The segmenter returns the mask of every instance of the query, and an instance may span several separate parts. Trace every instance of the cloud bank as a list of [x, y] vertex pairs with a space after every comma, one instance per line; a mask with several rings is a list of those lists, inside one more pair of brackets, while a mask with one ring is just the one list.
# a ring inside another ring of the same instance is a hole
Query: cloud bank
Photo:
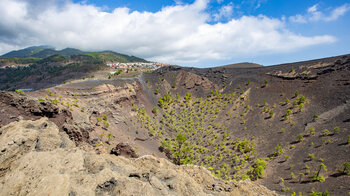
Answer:
[[[314, 45], [336, 42], [336, 38], [328, 35], [310, 36], [305, 36], [291, 32], [287, 28], [284, 20], [268, 17], [263, 15], [255, 16], [246, 16], [236, 19], [231, 19], [224, 23], [217, 22], [213, 24], [208, 22], [214, 17], [207, 13], [208, 0], [197, 0], [192, 4], [180, 4], [164, 7], [159, 12], [145, 12], [131, 11], [125, 7], [115, 9], [111, 12], [106, 12], [101, 8], [85, 4], [74, 3], [68, 0], [0, 0], [0, 54], [10, 50], [26, 46], [43, 44], [50, 45], [60, 48], [71, 47], [87, 50], [112, 50], [123, 53], [136, 55], [150, 60], [178, 64], [188, 64], [213, 60], [231, 59], [240, 56], [272, 54], [291, 51]], [[232, 11], [230, 7], [222, 7], [222, 16], [229, 17]]]

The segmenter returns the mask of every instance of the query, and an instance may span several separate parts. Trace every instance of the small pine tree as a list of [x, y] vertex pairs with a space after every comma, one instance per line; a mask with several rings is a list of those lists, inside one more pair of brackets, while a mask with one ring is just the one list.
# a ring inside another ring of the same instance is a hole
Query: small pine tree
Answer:
[[340, 131], [340, 129], [337, 125], [334, 129], [334, 133], [338, 134]]
[[302, 134], [298, 134], [297, 137], [298, 141], [301, 142], [305, 139], [304, 138]]
[[296, 177], [294, 173], [292, 171], [291, 174], [290, 174], [292, 179], [296, 179]]
[[273, 110], [271, 109], [270, 108], [269, 114], [269, 118], [272, 118], [274, 114]]
[[311, 153], [307, 155], [309, 156], [307, 157], [309, 157], [311, 161], [315, 159], [315, 155]]
[[342, 173], [347, 175], [350, 176], [350, 162], [344, 162], [343, 167], [344, 167]]
[[155, 105], [152, 110], [152, 113], [156, 115], [157, 115], [158, 109]]
[[328, 129], [324, 129], [323, 131], [323, 135], [326, 136], [330, 135], [330, 131]]

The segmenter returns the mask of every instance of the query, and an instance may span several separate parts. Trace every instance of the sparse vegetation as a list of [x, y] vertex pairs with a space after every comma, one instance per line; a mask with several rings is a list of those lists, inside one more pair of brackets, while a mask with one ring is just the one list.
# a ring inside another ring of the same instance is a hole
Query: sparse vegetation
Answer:
[[300, 91], [296, 90], [295, 95], [295, 97], [298, 97], [299, 96], [299, 92]]
[[[270, 185], [273, 178], [275, 184], [279, 177], [286, 179], [282, 187], [270, 186], [279, 191], [285, 191], [293, 195], [300, 190], [307, 194], [311, 192], [303, 187], [315, 186], [319, 192], [320, 181], [327, 188], [335, 179], [339, 180], [349, 175], [349, 164], [345, 153], [350, 141], [347, 131], [348, 115], [329, 115], [330, 110], [345, 103], [337, 98], [328, 103], [325, 97], [330, 96], [330, 92], [320, 93], [312, 88], [322, 85], [323, 76], [317, 74], [327, 68], [314, 68], [310, 66], [298, 66], [298, 74], [292, 66], [292, 74], [283, 72], [289, 72], [290, 67], [281, 71], [270, 67], [268, 73], [259, 72], [259, 77], [231, 77], [230, 72], [241, 73], [241, 69], [230, 69], [220, 70], [220, 68], [198, 70], [190, 68], [167, 68], [145, 73], [142, 77], [146, 84], [139, 85], [137, 89], [131, 86], [128, 79], [122, 82], [122, 92], [113, 91], [119, 100], [104, 95], [104, 87], [84, 81], [84, 87], [72, 92], [75, 81], [68, 85], [70, 89], [57, 89], [53, 87], [46, 91], [38, 91], [41, 97], [34, 103], [42, 107], [53, 106], [72, 113], [73, 119], [88, 116], [93, 129], [91, 137], [100, 135], [98, 143], [102, 140], [107, 147], [109, 142], [108, 130], [119, 131], [128, 130], [127, 134], [121, 133], [120, 139], [141, 146], [152, 142], [138, 142], [145, 140], [153, 141], [152, 146], [147, 153], [153, 153], [157, 141], [161, 141], [160, 149], [172, 161], [177, 164], [193, 164], [205, 167], [216, 177], [226, 180], [260, 180], [262, 184]], [[120, 77], [131, 76], [135, 68], [119, 70], [112, 68], [104, 73], [115, 73], [110, 75], [111, 79], [121, 73]], [[333, 83], [334, 95], [341, 94], [336, 88], [345, 88], [345, 82], [336, 77]], [[264, 178], [267, 165], [273, 177], [269, 179]], [[116, 86], [119, 79], [107, 82]], [[102, 101], [93, 96], [102, 93]], [[94, 72], [79, 77], [87, 79]], [[329, 172], [324, 172], [328, 169], [320, 163], [329, 165]], [[58, 93], [62, 93], [63, 98], [59, 98]], [[96, 81], [102, 76], [97, 74]], [[22, 95], [21, 91], [15, 90], [18, 94]], [[12, 93], [16, 97], [25, 98]], [[25, 93], [32, 97], [33, 93]], [[52, 68], [53, 72], [59, 68]], [[330, 155], [329, 152], [338, 152]], [[276, 180], [276, 171], [279, 172]], [[16, 116], [10, 118], [16, 120]]]
[[350, 162], [344, 162], [343, 164], [343, 168], [342, 173], [347, 175], [350, 176]]
[[340, 129], [337, 125], [335, 128], [334, 126], [334, 130], [333, 128], [335, 134], [339, 134], [340, 130]]
[[262, 159], [260, 158], [256, 160], [252, 168], [250, 169], [251, 179], [264, 178], [264, 171], [266, 168], [266, 162]]
[[330, 131], [328, 129], [324, 129], [323, 132], [324, 137], [325, 136], [329, 136], [330, 135]]
[[298, 134], [297, 136], [298, 142], [302, 142], [304, 139], [303, 135], [302, 134]]
[[25, 95], [23, 91], [21, 90], [17, 90], [17, 89], [14, 91], [20, 95]]
[[268, 84], [268, 81], [266, 79], [264, 82], [264, 83], [265, 88]]
[[315, 155], [311, 153], [309, 154], [308, 155], [308, 156], [312, 162], [315, 158]]

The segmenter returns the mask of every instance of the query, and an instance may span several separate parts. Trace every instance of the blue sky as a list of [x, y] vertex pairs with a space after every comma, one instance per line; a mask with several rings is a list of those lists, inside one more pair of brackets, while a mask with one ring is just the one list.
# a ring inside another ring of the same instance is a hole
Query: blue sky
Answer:
[[218, 0], [50, 0], [1, 0], [0, 6], [0, 54], [16, 49], [34, 45], [51, 45], [57, 48], [73, 47], [78, 49], [91, 51], [112, 50], [145, 58], [149, 60], [187, 66], [206, 67], [247, 61], [268, 65], [320, 58], [350, 53], [350, 2], [341, 0], [334, 1], [328, 0], [295, 0], [291, 1], [283, 0], [246, 0], [240, 1]]

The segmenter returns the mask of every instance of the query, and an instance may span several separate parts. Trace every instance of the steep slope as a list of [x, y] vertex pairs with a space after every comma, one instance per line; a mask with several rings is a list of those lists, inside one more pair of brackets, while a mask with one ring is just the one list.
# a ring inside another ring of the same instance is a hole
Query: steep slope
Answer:
[[[347, 194], [350, 181], [349, 177], [340, 172], [344, 169], [343, 164], [349, 162], [349, 127], [350, 111], [348, 104], [350, 97], [349, 81], [350, 69], [350, 60], [349, 55], [330, 58], [269, 67], [242, 69], [220, 68], [203, 69], [167, 67], [145, 76], [147, 87], [152, 104], [136, 107], [137, 117], [128, 122], [132, 124], [132, 129], [139, 128], [153, 137], [158, 137], [162, 139], [162, 148], [175, 163], [182, 164], [195, 164], [205, 166], [217, 176], [224, 179], [243, 179], [250, 178], [259, 182], [274, 190], [292, 193], [317, 191], [322, 192], [327, 190], [336, 195]], [[266, 162], [266, 170], [262, 169]]]
[[62, 128], [79, 147], [88, 146], [99, 152], [109, 152], [119, 143], [132, 148], [139, 155], [151, 155], [167, 158], [176, 164], [189, 164], [200, 165], [208, 169], [216, 177], [230, 181], [250, 179], [282, 194], [314, 194], [328, 191], [332, 195], [346, 195], [349, 191], [350, 178], [347, 174], [346, 163], [350, 162], [349, 158], [350, 88], [350, 54], [338, 57], [266, 67], [239, 69], [221, 67], [204, 69], [173, 67], [165, 67], [150, 73], [145, 73], [135, 78], [123, 78], [80, 81], [64, 84], [45, 90], [29, 92], [24, 95], [41, 102], [54, 104], [62, 110], [71, 111], [74, 127], [66, 126]]
[[164, 159], [160, 159], [150, 156], [146, 156], [133, 160], [106, 154], [98, 154], [77, 148], [64, 132], [60, 132], [57, 126], [46, 118], [35, 121], [24, 121], [14, 122], [0, 129], [0, 195], [7, 195], [122, 195], [257, 195], [277, 195], [263, 187], [247, 182], [240, 183], [230, 182], [224, 182], [214, 177], [204, 168], [193, 166], [176, 166]]

